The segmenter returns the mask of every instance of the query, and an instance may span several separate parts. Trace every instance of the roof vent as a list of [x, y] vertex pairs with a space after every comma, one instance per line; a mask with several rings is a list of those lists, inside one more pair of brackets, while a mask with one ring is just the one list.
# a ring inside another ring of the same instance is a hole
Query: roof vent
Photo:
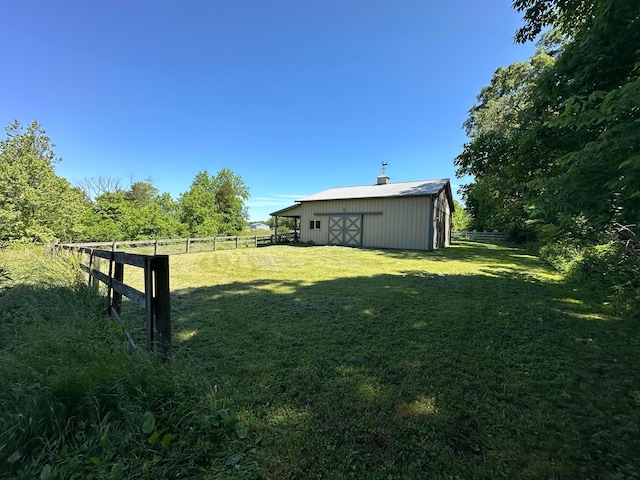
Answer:
[[383, 171], [377, 178], [377, 184], [380, 185], [388, 184], [390, 183], [390, 179]]

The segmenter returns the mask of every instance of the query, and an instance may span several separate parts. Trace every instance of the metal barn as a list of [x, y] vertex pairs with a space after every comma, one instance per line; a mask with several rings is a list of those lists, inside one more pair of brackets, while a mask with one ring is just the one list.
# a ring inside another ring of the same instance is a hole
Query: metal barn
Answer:
[[276, 221], [276, 235], [278, 218], [283, 217], [295, 218], [299, 223], [299, 241], [322, 245], [336, 245], [371, 248], [429, 250], [450, 245], [451, 235], [451, 217], [454, 207], [449, 179], [391, 183], [389, 177], [384, 173], [377, 177], [377, 183], [372, 185], [332, 188], [297, 200], [296, 204], [270, 214]]

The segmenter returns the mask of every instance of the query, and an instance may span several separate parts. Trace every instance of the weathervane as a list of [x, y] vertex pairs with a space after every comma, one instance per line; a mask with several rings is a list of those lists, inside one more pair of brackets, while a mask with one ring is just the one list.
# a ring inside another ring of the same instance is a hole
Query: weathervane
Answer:
[[381, 164], [382, 166], [382, 172], [385, 173], [385, 169], [388, 165], [389, 164], [383, 161]]

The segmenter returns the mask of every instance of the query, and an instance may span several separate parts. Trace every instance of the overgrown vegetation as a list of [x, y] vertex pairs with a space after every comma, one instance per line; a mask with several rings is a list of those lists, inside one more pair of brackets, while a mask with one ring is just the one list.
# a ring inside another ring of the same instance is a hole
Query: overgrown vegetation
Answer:
[[475, 181], [463, 188], [473, 228], [507, 230], [515, 241], [538, 242], [542, 252], [554, 264], [567, 267], [571, 277], [603, 285], [618, 304], [637, 316], [637, 295], [640, 282], [636, 235], [640, 219], [640, 109], [640, 49], [640, 2], [624, 0], [514, 0], [513, 6], [524, 15], [524, 25], [515, 36], [518, 42], [532, 41], [545, 28], [550, 27], [538, 40], [536, 53], [528, 60], [497, 69], [489, 85], [482, 89], [465, 125], [470, 140], [455, 161], [459, 175], [474, 175]]
[[160, 365], [152, 355], [129, 348], [119, 327], [102, 315], [103, 301], [101, 296], [81, 283], [76, 265], [62, 258], [53, 258], [37, 248], [11, 248], [0, 252], [0, 263], [10, 276], [0, 294], [0, 335], [4, 342], [0, 355], [0, 411], [0, 478], [6, 479], [169, 478], [196, 478], [236, 453], [233, 449], [238, 436], [235, 416], [216, 395], [215, 386], [194, 375], [188, 359]]

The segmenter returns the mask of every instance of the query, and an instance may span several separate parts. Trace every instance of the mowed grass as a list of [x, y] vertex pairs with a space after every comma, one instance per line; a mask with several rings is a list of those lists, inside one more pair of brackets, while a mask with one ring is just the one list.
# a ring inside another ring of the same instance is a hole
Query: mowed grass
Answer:
[[225, 467], [210, 472], [210, 478], [532, 478], [640, 478], [640, 338], [637, 320], [616, 318], [605, 306], [592, 303], [590, 292], [565, 285], [560, 277], [538, 259], [517, 248], [461, 241], [453, 247], [433, 252], [410, 252], [321, 247], [300, 248], [284, 246], [174, 256], [170, 259], [175, 362], [188, 357], [199, 375], [215, 386], [218, 402], [235, 411], [242, 441], [229, 450]]

